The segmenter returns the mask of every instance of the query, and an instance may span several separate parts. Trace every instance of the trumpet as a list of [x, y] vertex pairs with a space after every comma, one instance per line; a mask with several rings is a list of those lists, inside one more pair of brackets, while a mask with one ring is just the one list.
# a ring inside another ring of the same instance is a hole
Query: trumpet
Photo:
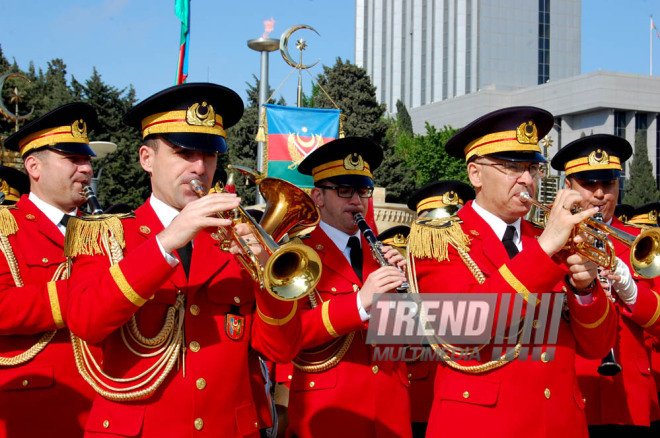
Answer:
[[[218, 229], [222, 250], [228, 250], [232, 241], [240, 248], [237, 258], [242, 267], [249, 273], [252, 279], [276, 298], [285, 301], [293, 301], [302, 298], [312, 292], [320, 279], [322, 265], [318, 254], [311, 248], [296, 239], [280, 246], [277, 242], [287, 233], [287, 229], [279, 228], [267, 231], [242, 207], [238, 206], [234, 211], [216, 214], [219, 218], [231, 219], [236, 223], [246, 223], [258, 242], [270, 256], [265, 266], [250, 248], [249, 243], [238, 234], [233, 226]], [[316, 225], [321, 218], [316, 206], [306, 193], [292, 184], [276, 178], [260, 178], [257, 183], [267, 203], [261, 224], [264, 220], [291, 228], [302, 223], [309, 223]], [[201, 197], [206, 194], [200, 180], [194, 178], [189, 182], [194, 192]], [[303, 202], [305, 195], [310, 201], [303, 205], [291, 205], [297, 201]], [[215, 188], [218, 193], [224, 190], [219, 184]], [[273, 215], [280, 216], [275, 222], [271, 219]], [[269, 188], [267, 193], [262, 190], [262, 186]], [[274, 202], [273, 197], [279, 198]]]
[[[654, 278], [660, 275], [660, 231], [653, 228], [645, 229], [637, 236], [624, 232], [593, 218], [588, 218], [576, 226], [576, 231], [587, 235], [588, 239], [579, 244], [569, 243], [571, 250], [578, 253], [599, 265], [611, 271], [616, 268], [616, 258], [615, 249], [611, 238], [615, 239], [630, 249], [630, 265], [635, 273], [644, 278]], [[521, 200], [531, 203], [548, 212], [552, 210], [531, 197], [528, 192], [523, 191], [519, 194]], [[594, 242], [599, 242], [598, 246]], [[602, 244], [603, 249], [599, 248]]]

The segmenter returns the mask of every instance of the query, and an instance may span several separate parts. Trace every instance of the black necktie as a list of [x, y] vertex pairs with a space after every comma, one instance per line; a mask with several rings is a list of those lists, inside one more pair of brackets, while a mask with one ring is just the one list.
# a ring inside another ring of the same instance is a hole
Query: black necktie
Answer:
[[188, 277], [190, 268], [192, 253], [192, 240], [183, 247], [178, 249], [178, 253], [183, 267], [187, 278]]
[[358, 278], [362, 281], [362, 274], [363, 260], [359, 237], [353, 236], [349, 238], [347, 246], [350, 248], [350, 258], [351, 264]]
[[66, 227], [69, 220], [69, 219], [74, 216], [68, 214], [64, 214], [64, 215], [59, 223], [63, 225]]
[[513, 225], [508, 225], [506, 229], [505, 233], [502, 239], [502, 241], [509, 256], [511, 258], [518, 254], [519, 250], [514, 242], [514, 238], [516, 229]]

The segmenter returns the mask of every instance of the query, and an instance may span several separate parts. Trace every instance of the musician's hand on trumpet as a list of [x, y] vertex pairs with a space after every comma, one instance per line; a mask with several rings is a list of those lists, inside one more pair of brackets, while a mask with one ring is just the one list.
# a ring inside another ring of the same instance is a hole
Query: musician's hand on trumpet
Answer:
[[178, 249], [184, 246], [193, 239], [202, 230], [208, 228], [215, 228], [231, 226], [233, 223], [231, 219], [226, 219], [218, 217], [215, 213], [233, 210], [240, 204], [240, 198], [234, 194], [228, 193], [214, 193], [189, 202], [174, 219], [157, 237], [165, 252], [169, 254]]
[[[251, 228], [246, 223], [240, 223], [235, 225], [235, 229], [238, 236], [242, 238], [249, 247], [253, 254], [258, 257], [261, 262], [265, 264], [270, 256], [264, 249], [252, 232]], [[229, 252], [235, 255], [241, 254], [242, 250], [236, 242], [232, 240]]]
[[[564, 262], [570, 272], [568, 279], [572, 287], [576, 290], [583, 290], [587, 289], [591, 286], [595, 285], [595, 280], [598, 275], [598, 266], [592, 261], [578, 253], [574, 253], [567, 256]], [[584, 237], [579, 235], [574, 238], [579, 240]]]
[[[560, 252], [565, 246], [568, 241], [574, 234], [574, 230], [577, 225], [589, 217], [593, 216], [598, 210], [597, 208], [592, 208], [573, 213], [573, 206], [580, 203], [582, 199], [580, 193], [574, 190], [567, 190], [563, 189], [558, 191], [557, 196], [549, 214], [545, 229], [539, 238], [538, 242], [543, 250], [551, 257]], [[528, 203], [529, 202], [521, 198], [522, 202]]]

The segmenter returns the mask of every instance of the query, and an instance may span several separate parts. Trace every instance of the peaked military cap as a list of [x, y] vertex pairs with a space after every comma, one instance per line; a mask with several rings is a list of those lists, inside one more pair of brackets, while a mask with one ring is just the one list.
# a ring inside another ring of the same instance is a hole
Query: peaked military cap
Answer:
[[449, 155], [459, 158], [464, 158], [468, 163], [471, 159], [481, 156], [488, 156], [500, 159], [512, 161], [547, 162], [540, 149], [538, 143], [551, 129], [554, 123], [554, 117], [548, 112], [539, 108], [527, 106], [505, 108], [491, 112], [475, 120], [463, 128], [450, 139], [445, 146], [445, 150]]
[[397, 248], [405, 248], [407, 244], [407, 238], [410, 232], [411, 227], [404, 225], [399, 225], [390, 228], [384, 231], [377, 236], [377, 239], [384, 244]]
[[660, 211], [660, 202], [654, 202], [648, 203], [636, 208], [633, 213], [632, 217], [629, 218], [628, 223], [639, 225], [643, 225], [658, 226], [658, 214]]
[[[447, 217], [456, 213], [466, 202], [475, 198], [475, 191], [471, 186], [462, 182], [454, 180], [442, 180], [430, 183], [415, 191], [408, 200], [407, 206], [412, 210], [416, 211], [418, 215], [425, 211], [433, 211], [428, 216], [435, 217]], [[439, 209], [436, 213], [435, 209]]]
[[632, 146], [623, 138], [608, 134], [595, 134], [588, 136], [582, 137], [562, 147], [552, 159], [551, 164], [554, 169], [565, 172], [566, 176], [573, 176], [582, 180], [597, 181], [607, 181], [616, 179], [621, 175], [622, 165], [632, 154]]
[[614, 216], [617, 217], [621, 222], [626, 222], [633, 217], [635, 209], [632, 205], [626, 204], [619, 204], [615, 207]]
[[227, 151], [226, 138], [226, 129], [236, 124], [242, 116], [244, 108], [241, 98], [231, 89], [213, 83], [189, 83], [174, 86], [159, 92], [141, 102], [127, 112], [123, 119], [125, 123], [140, 130], [143, 140], [152, 135], [159, 135], [169, 142], [186, 149], [215, 153], [223, 153]]
[[29, 177], [24, 173], [12, 167], [0, 165], [0, 204], [7, 205], [14, 204], [19, 200], [21, 195], [29, 193], [30, 189]]
[[316, 149], [303, 160], [298, 167], [299, 172], [306, 175], [312, 175], [314, 183], [327, 179], [339, 185], [358, 187], [373, 187], [373, 172], [381, 163], [383, 159], [383, 152], [380, 146], [370, 139], [359, 137], [348, 137], [334, 140]]
[[92, 129], [96, 124], [97, 116], [92, 106], [81, 102], [75, 102], [63, 105], [26, 124], [17, 132], [8, 137], [5, 141], [5, 147], [11, 150], [18, 151], [23, 158], [37, 150], [48, 148], [76, 155], [91, 156], [97, 156], [89, 146], [88, 130]]

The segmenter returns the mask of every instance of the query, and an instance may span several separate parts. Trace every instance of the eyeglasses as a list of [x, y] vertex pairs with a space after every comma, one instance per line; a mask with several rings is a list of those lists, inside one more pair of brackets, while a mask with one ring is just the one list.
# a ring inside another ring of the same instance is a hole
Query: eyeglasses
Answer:
[[335, 186], [319, 185], [318, 188], [334, 190], [337, 192], [338, 197], [343, 198], [352, 198], [357, 190], [359, 198], [371, 198], [373, 194], [373, 187], [361, 187], [339, 186]]
[[495, 167], [509, 177], [518, 179], [526, 172], [527, 170], [532, 178], [541, 178], [546, 175], [548, 168], [546, 163], [535, 163], [527, 164], [520, 162], [511, 162], [507, 161], [502, 163], [474, 162], [478, 164]]

